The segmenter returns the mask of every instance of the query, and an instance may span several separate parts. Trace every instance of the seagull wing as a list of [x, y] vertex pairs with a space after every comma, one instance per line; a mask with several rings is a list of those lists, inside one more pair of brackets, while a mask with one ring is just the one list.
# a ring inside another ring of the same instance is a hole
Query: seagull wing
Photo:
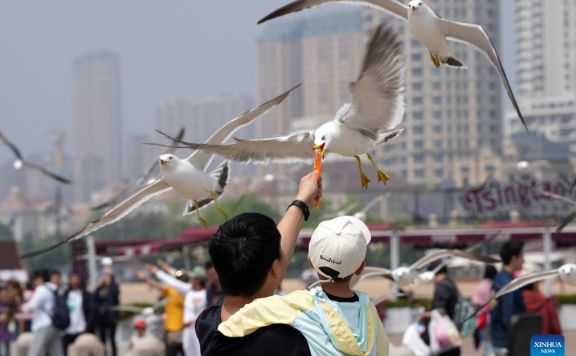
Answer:
[[556, 200], [562, 201], [571, 205], [576, 206], [576, 202], [569, 198], [564, 196], [548, 192], [540, 190], [541, 195], [543, 195], [553, 199]]
[[155, 196], [172, 189], [169, 184], [162, 179], [161, 178], [138, 192], [129, 198], [106, 213], [102, 215], [90, 223], [81, 230], [54, 245], [44, 249], [23, 255], [21, 258], [29, 258], [37, 256], [53, 250], [61, 245], [80, 238], [98, 230], [103, 227], [114, 223], [121, 219], [140, 206]]
[[29, 162], [25, 160], [21, 159], [22, 162], [25, 167], [36, 170], [47, 176], [48, 176], [55, 180], [65, 184], [72, 184], [71, 180], [70, 180], [48, 170], [41, 166], [34, 163]]
[[8, 140], [4, 134], [0, 131], [0, 140], [12, 150], [17, 159], [22, 160], [23, 160], [23, 157], [20, 151], [12, 142]]
[[445, 257], [458, 257], [485, 263], [497, 263], [501, 261], [487, 256], [478, 255], [463, 251], [457, 250], [439, 250], [425, 256], [410, 267], [411, 271], [415, 271], [437, 260], [441, 259]]
[[[465, 252], [471, 253], [491, 243], [494, 239], [500, 235], [501, 231], [499, 231], [484, 240], [472, 246], [465, 250]], [[448, 260], [443, 262], [438, 265], [434, 270], [434, 274], [438, 273], [443, 267], [448, 265], [451, 261], [451, 259]]]
[[[291, 92], [298, 88], [302, 84], [300, 84], [271, 100], [254, 109], [250, 110], [244, 114], [237, 117], [223, 126], [204, 143], [208, 145], [216, 145], [224, 143], [233, 133], [262, 116], [285, 100]], [[212, 156], [213, 155], [203, 150], [198, 150], [191, 155], [188, 159], [191, 164], [198, 169], [205, 170], [211, 162]]]
[[376, 30], [368, 47], [361, 73], [356, 83], [351, 85], [352, 102], [341, 108], [335, 120], [350, 128], [358, 130], [373, 140], [377, 140], [379, 131], [393, 129], [402, 121], [405, 110], [403, 98], [405, 69], [402, 60], [402, 51], [398, 40], [391, 27], [385, 27], [381, 25]]
[[528, 132], [528, 129], [513, 92], [503, 67], [499, 56], [490, 38], [481, 26], [477, 25], [462, 23], [448, 20], [437, 17], [437, 25], [443, 30], [447, 37], [447, 39], [471, 45], [480, 50], [489, 60], [498, 72], [501, 78], [514, 107], [519, 117]]
[[237, 140], [237, 142], [218, 145], [186, 143], [178, 148], [192, 148], [202, 152], [205, 155], [216, 155], [225, 158], [226, 160], [247, 163], [251, 162], [258, 163], [267, 163], [274, 162], [278, 163], [301, 162], [308, 162], [314, 159], [313, 151], [314, 141], [312, 132], [307, 131], [305, 132], [299, 132], [286, 136], [267, 139], [255, 140]]
[[563, 219], [561, 223], [558, 227], [556, 231], [557, 233], [561, 233], [565, 227], [573, 221], [576, 217], [576, 211], [574, 211], [571, 213]]
[[539, 272], [526, 275], [518, 278], [509, 283], [503, 287], [486, 303], [477, 309], [474, 314], [467, 318], [464, 322], [469, 319], [473, 317], [487, 306], [491, 304], [495, 299], [499, 298], [504, 295], [515, 291], [523, 287], [540, 281], [559, 276], [558, 270], [554, 270], [552, 271]]
[[298, 12], [307, 9], [330, 3], [337, 3], [353, 5], [362, 5], [382, 10], [398, 18], [407, 20], [408, 12], [408, 7], [394, 0], [297, 0], [271, 13], [259, 21], [258, 24], [261, 24], [267, 21], [292, 13]]
[[164, 307], [168, 302], [174, 298], [175, 297], [167, 297], [169, 298], [165, 298], [159, 301], [152, 306], [153, 310], [155, 311], [160, 308]]
[[388, 300], [394, 299], [394, 298], [406, 296], [402, 293], [388, 293], [390, 294], [385, 294], [380, 296], [373, 299], [371, 299], [372, 303], [376, 306]]

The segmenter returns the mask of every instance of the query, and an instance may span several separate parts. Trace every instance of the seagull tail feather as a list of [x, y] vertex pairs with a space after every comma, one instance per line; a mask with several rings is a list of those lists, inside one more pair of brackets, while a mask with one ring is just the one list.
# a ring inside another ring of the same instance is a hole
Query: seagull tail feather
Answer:
[[[217, 180], [217, 187], [214, 192], [217, 198], [221, 196], [224, 192], [225, 187], [227, 186], [230, 171], [227, 160], [221, 164], [212, 172], [211, 171], [211, 176]], [[192, 200], [188, 200], [183, 215], [190, 215], [196, 211], [196, 205]], [[199, 210], [208, 206], [215, 201], [212, 197], [208, 197], [208, 198], [198, 201]]]
[[441, 63], [447, 66], [463, 69], [465, 69], [467, 68], [460, 60], [455, 57], [451, 55], [447, 57], [440, 57]]

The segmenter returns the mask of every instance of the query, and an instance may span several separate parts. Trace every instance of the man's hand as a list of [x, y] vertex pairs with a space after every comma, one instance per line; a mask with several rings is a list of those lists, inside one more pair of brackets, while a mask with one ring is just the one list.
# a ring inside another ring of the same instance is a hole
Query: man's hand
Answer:
[[151, 274], [156, 275], [156, 274], [159, 270], [158, 267], [155, 266], [151, 264], [146, 264], [145, 267]]
[[145, 281], [147, 278], [145, 274], [141, 271], [137, 271], [136, 270], [135, 275], [139, 280]]
[[309, 174], [302, 178], [299, 187], [299, 191], [296, 199], [302, 201], [311, 209], [315, 207], [315, 200], [322, 198], [322, 182], [318, 180], [317, 170], [313, 172]]

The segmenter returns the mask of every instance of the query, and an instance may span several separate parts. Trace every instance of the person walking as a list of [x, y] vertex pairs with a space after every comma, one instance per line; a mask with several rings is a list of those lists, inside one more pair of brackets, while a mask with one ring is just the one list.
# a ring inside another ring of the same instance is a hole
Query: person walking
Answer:
[[22, 306], [22, 310], [27, 313], [33, 312], [33, 317], [31, 327], [34, 342], [30, 346], [28, 352], [28, 356], [43, 356], [47, 350], [50, 356], [64, 356], [63, 347], [60, 335], [61, 331], [54, 326], [52, 320], [52, 316], [55, 310], [57, 290], [57, 286], [50, 282], [50, 273], [46, 270], [39, 270], [34, 273], [32, 279], [35, 289], [32, 298]]
[[[455, 321], [456, 307], [458, 304], [460, 296], [460, 291], [448, 274], [448, 270], [447, 266], [443, 266], [435, 275], [435, 287], [432, 305], [432, 309], [437, 310], [442, 314], [448, 316], [453, 321]], [[461, 353], [461, 347], [456, 347], [440, 354], [437, 356], [459, 356]], [[434, 270], [438, 264], [432, 264], [429, 268], [429, 270]]]
[[97, 327], [100, 339], [106, 345], [107, 340], [110, 340], [112, 356], [117, 356], [117, 347], [115, 337], [117, 323], [118, 323], [120, 316], [119, 312], [111, 309], [119, 305], [119, 290], [118, 286], [115, 282], [114, 277], [109, 272], [105, 272], [99, 279], [98, 286], [95, 293], [95, 297], [97, 310]]
[[[477, 308], [487, 303], [492, 298], [492, 287], [493, 281], [497, 274], [497, 271], [495, 267], [491, 265], [486, 265], [483, 278], [476, 287], [472, 299], [472, 301]], [[486, 306], [478, 315], [478, 323], [476, 332], [477, 338], [482, 347], [484, 356], [490, 356], [494, 354], [490, 332], [490, 307]]]

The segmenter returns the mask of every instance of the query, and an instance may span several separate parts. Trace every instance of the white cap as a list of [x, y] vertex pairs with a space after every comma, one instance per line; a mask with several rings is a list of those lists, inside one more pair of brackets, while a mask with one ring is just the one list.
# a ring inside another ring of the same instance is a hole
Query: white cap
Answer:
[[345, 278], [353, 274], [365, 260], [368, 245], [371, 239], [370, 231], [362, 221], [354, 217], [346, 216], [322, 222], [317, 228], [312, 235], [309, 247], [309, 253], [311, 261], [317, 273], [327, 278], [332, 278], [320, 270], [321, 267], [327, 267], [339, 272], [338, 278]]

